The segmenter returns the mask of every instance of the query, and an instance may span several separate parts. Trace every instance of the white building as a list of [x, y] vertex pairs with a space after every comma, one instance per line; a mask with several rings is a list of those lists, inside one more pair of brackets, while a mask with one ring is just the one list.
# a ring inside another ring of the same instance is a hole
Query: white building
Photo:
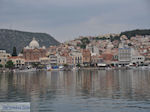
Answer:
[[5, 66], [6, 62], [7, 64], [8, 58], [8, 57], [12, 56], [8, 53], [6, 53], [6, 50], [0, 50], [0, 64], [4, 66]]
[[131, 59], [132, 64], [140, 64], [144, 63], [145, 59], [145, 57], [143, 56], [132, 56]]
[[118, 58], [119, 64], [124, 65], [126, 65], [130, 63], [132, 54], [131, 53], [131, 48], [128, 46], [120, 45], [119, 47], [118, 54]]
[[132, 48], [131, 49], [131, 55], [132, 53], [131, 58], [131, 63], [134, 64], [140, 64], [144, 63], [145, 59], [145, 57], [140, 55], [137, 50], [136, 50]]
[[99, 55], [99, 48], [96, 46], [93, 45], [89, 45], [85, 48], [88, 49], [89, 49], [92, 55]]
[[135, 48], [131, 48], [128, 46], [120, 45], [119, 47], [118, 58], [119, 64], [124, 65], [126, 65], [130, 63], [135, 64], [140, 64], [144, 63], [145, 59], [145, 57], [140, 55], [137, 50], [133, 49]]
[[83, 64], [83, 57], [82, 53], [76, 50], [74, 50], [74, 52], [73, 50], [71, 54], [72, 58], [72, 63], [75, 65], [79, 64]]
[[50, 63], [51, 66], [56, 66], [57, 64], [57, 56], [55, 54], [52, 53], [49, 55]]
[[46, 57], [41, 58], [39, 59], [41, 64], [44, 65], [50, 65], [50, 58]]
[[14, 56], [16, 57], [9, 57], [9, 60], [11, 60], [15, 66], [16, 68], [20, 68], [24, 67], [25, 63], [25, 59], [22, 58], [18, 56]]
[[57, 63], [58, 65], [62, 65], [67, 64], [67, 60], [66, 57], [58, 55], [57, 58]]

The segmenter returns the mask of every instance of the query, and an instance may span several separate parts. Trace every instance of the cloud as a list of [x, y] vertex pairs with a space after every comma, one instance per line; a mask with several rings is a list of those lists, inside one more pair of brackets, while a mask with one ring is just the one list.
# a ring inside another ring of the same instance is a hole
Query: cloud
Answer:
[[149, 22], [150, 15], [147, 6], [147, 0], [111, 0], [55, 0], [0, 0], [0, 16], [1, 14], [0, 23], [0, 28], [12, 28], [20, 30], [46, 32], [51, 34], [57, 39], [61, 41], [63, 40], [72, 39], [80, 35], [97, 35], [103, 33], [118, 32], [134, 28], [146, 28], [150, 27]]
[[[79, 36], [96, 36], [101, 34], [112, 33], [119, 33], [124, 30], [130, 30], [136, 28], [137, 28], [139, 27], [132, 24], [126, 24], [120, 23], [122, 24], [112, 23], [105, 23], [103, 19], [99, 17], [94, 17], [96, 18], [92, 18], [87, 21], [83, 22], [83, 23], [67, 25], [62, 27], [60, 27], [56, 29], [51, 29], [52, 32], [54, 32], [55, 36], [60, 38], [61, 41], [67, 40], [71, 40], [73, 38], [77, 38]], [[59, 33], [59, 34], [57, 33], [58, 31]], [[63, 38], [62, 36], [63, 34]]]

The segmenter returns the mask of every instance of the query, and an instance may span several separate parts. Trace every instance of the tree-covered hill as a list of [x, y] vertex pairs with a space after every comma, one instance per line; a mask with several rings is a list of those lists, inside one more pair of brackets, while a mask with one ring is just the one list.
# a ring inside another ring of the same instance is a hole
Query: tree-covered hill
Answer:
[[120, 36], [125, 35], [130, 39], [132, 37], [138, 35], [145, 36], [146, 35], [150, 35], [150, 29], [142, 29], [144, 30], [136, 29], [138, 30], [126, 31], [121, 33]]
[[111, 34], [109, 38], [104, 36], [105, 37], [96, 37], [93, 39], [98, 40], [105, 40], [110, 39], [112, 41], [116, 40], [120, 40], [120, 38], [122, 35], [126, 35], [128, 38], [129, 40], [131, 37], [135, 37], [137, 35], [143, 36], [150, 35], [150, 29], [142, 29], [144, 30], [140, 29], [136, 29], [138, 30], [134, 30], [122, 32], [118, 35], [114, 35], [114, 36], [112, 35]]
[[0, 49], [5, 49], [7, 52], [12, 53], [13, 48], [14, 46], [16, 47], [18, 52], [19, 52], [32, 41], [33, 37], [39, 42], [40, 46], [44, 46], [49, 47], [51, 45], [57, 45], [61, 44], [50, 35], [45, 33], [38, 33], [26, 32], [14, 30], [2, 29], [0, 29]]

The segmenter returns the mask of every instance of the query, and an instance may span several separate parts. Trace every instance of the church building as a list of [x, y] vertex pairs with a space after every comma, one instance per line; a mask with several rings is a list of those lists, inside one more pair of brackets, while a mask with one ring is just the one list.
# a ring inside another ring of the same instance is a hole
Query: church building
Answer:
[[23, 58], [24, 58], [26, 62], [32, 62], [30, 63], [35, 62], [39, 62], [39, 59], [45, 57], [46, 57], [46, 50], [45, 46], [41, 47], [40, 48], [39, 44], [35, 39], [34, 37], [33, 39], [30, 43], [28, 47], [27, 45], [23, 50]]

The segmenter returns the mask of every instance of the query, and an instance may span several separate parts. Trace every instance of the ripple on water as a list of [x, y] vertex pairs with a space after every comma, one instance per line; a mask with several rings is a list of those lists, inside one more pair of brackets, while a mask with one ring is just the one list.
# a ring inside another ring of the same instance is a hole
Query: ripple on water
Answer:
[[73, 72], [69, 71], [65, 72], [61, 71], [52, 72], [46, 73], [48, 72], [35, 72], [31, 73], [13, 74], [0, 74], [0, 102], [16, 102], [31, 101], [31, 112], [149, 112], [150, 110], [150, 71], [138, 71], [134, 70], [121, 71], [123, 70], [115, 71], [102, 71], [80, 70], [82, 71]]

